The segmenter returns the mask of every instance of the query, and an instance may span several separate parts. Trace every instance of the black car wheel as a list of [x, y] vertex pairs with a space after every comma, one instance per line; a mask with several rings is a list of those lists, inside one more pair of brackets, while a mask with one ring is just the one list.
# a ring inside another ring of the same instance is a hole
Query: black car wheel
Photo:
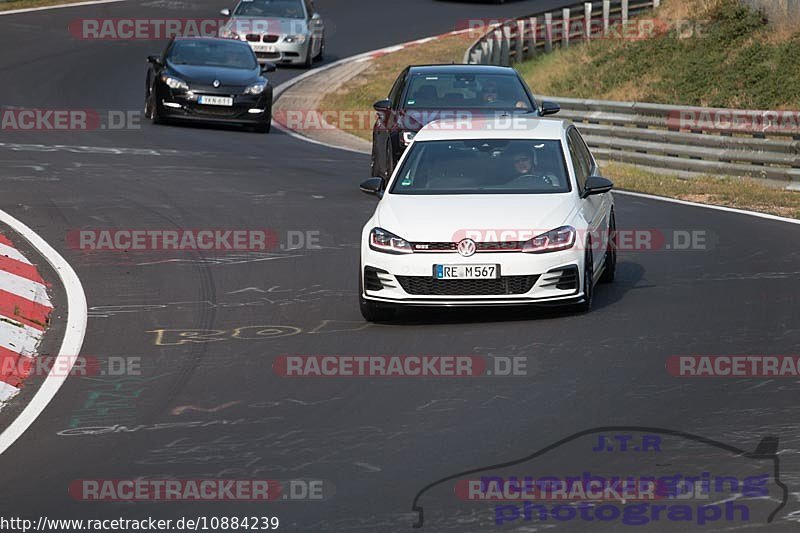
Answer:
[[315, 59], [318, 61], [320, 61], [324, 60], [325, 40], [324, 34], [321, 39], [320, 49]]
[[604, 270], [599, 281], [603, 283], [609, 283], [614, 281], [617, 260], [616, 239], [616, 231], [615, 216], [612, 210], [611, 217], [610, 215], [608, 245], [605, 253]]
[[584, 263], [583, 288], [584, 296], [583, 301], [576, 305], [579, 312], [587, 312], [591, 309], [593, 301], [594, 289], [593, 276], [594, 278], [593, 263], [592, 244], [587, 241]]
[[303, 66], [308, 69], [309, 67], [310, 69], [313, 65], [313, 61], [314, 59], [312, 55], [313, 47], [313, 39], [309, 41], [309, 44], [307, 48], [307, 52], [305, 60]]
[[148, 92], [145, 102], [145, 116], [154, 124], [162, 124], [165, 122], [161, 115], [157, 101], [155, 88], [151, 87]]

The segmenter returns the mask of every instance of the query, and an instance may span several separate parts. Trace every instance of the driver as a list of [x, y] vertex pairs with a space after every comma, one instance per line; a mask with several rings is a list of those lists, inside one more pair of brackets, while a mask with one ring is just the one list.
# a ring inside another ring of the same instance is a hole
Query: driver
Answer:
[[483, 86], [481, 90], [480, 99], [482, 103], [495, 104], [499, 99], [499, 95], [496, 83], [490, 82]]
[[513, 160], [513, 168], [515, 174], [512, 179], [515, 179], [519, 177], [532, 174], [533, 166], [533, 161], [529, 152], [525, 151], [514, 153]]

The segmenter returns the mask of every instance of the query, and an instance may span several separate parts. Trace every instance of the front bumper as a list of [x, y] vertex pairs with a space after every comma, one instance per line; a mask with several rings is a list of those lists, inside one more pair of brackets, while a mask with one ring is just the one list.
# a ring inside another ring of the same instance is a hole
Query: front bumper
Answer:
[[[578, 302], [583, 298], [583, 253], [575, 248], [568, 250], [543, 254], [530, 254], [518, 252], [491, 253], [479, 253], [467, 258], [455, 253], [418, 253], [400, 255], [388, 254], [366, 248], [362, 249], [362, 297], [371, 301], [414, 306], [556, 305], [565, 305]], [[499, 264], [501, 280], [483, 280], [451, 283], [433, 278], [433, 269], [436, 264], [452, 265]]]
[[[224, 93], [199, 90], [186, 92], [180, 92], [169, 90], [162, 91], [159, 100], [159, 112], [164, 118], [218, 123], [261, 124], [270, 120], [272, 98], [272, 90], [269, 86], [261, 95], [248, 95]], [[226, 106], [208, 105], [197, 103], [200, 95], [224, 96], [233, 98], [233, 106]]]
[[260, 63], [271, 62], [285, 64], [304, 64], [310, 44], [309, 39], [302, 43], [286, 43], [282, 39], [278, 42], [268, 44], [248, 42]]

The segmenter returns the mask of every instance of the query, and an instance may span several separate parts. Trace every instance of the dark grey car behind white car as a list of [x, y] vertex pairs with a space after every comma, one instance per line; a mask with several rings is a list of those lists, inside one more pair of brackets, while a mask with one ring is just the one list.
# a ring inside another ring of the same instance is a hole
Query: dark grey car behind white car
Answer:
[[324, 23], [312, 0], [241, 0], [233, 10], [225, 9], [221, 11], [223, 16], [230, 17], [230, 21], [222, 28], [221, 37], [241, 40], [249, 43], [260, 62], [272, 62], [280, 64], [293, 64], [311, 67], [314, 61], [323, 58], [325, 42]]

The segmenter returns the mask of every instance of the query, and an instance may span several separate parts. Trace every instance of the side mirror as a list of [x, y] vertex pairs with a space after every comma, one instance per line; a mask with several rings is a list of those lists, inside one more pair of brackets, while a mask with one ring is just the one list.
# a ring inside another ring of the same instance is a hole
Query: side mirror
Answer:
[[269, 62], [265, 62], [261, 67], [261, 71], [262, 73], [266, 73], [273, 72], [277, 70], [277, 66], [275, 63]]
[[540, 112], [541, 116], [544, 116], [556, 114], [561, 110], [560, 105], [554, 102], [548, 101], [543, 101], [541, 104], [541, 110]]
[[382, 112], [386, 112], [391, 110], [392, 102], [388, 99], [378, 101], [373, 104], [373, 108], [377, 111]]
[[383, 193], [384, 183], [384, 179], [380, 177], [372, 177], [362, 182], [359, 187], [361, 191], [367, 194], [374, 195], [381, 197]]
[[162, 66], [163, 64], [161, 57], [157, 55], [149, 55], [147, 59], [148, 63], [149, 63], [155, 66]]
[[220, 14], [225, 17], [229, 17], [231, 16], [231, 12], [230, 9], [226, 8], [220, 11]]
[[589, 176], [586, 180], [581, 198], [585, 198], [589, 196], [601, 194], [611, 191], [613, 187], [613, 183], [608, 179], [598, 176]]
[[319, 24], [321, 21], [321, 17], [319, 13], [313, 13], [312, 18], [311, 16], [311, 21], [317, 24]]

